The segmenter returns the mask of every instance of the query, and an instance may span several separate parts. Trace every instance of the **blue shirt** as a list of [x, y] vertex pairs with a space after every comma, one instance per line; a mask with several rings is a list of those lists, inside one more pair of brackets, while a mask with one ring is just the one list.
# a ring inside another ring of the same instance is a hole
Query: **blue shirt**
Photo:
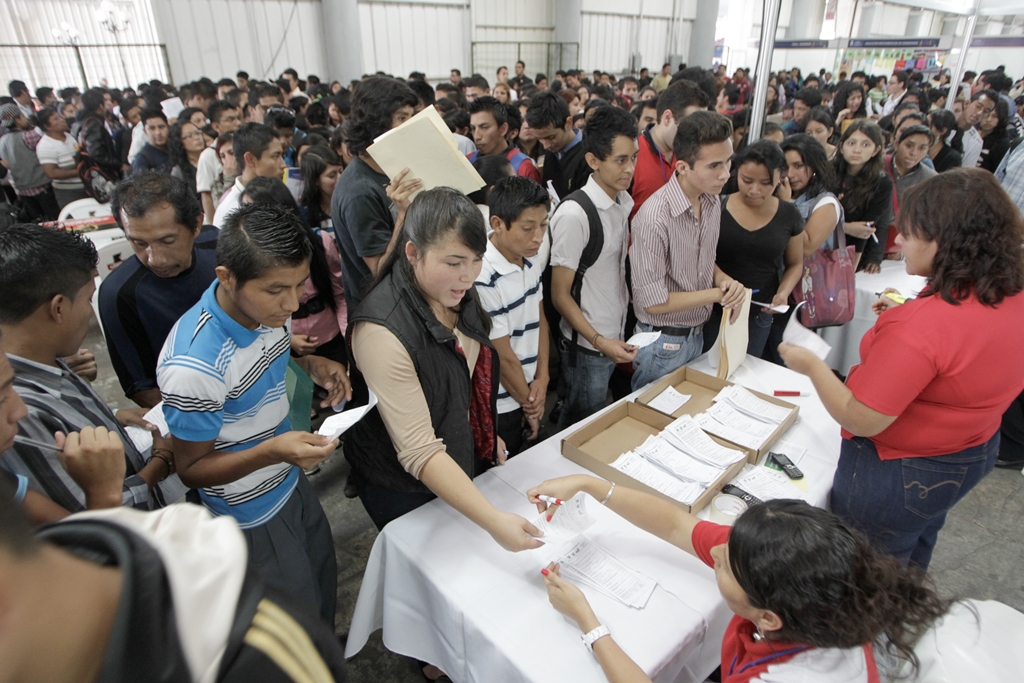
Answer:
[[205, 225], [194, 241], [191, 266], [177, 276], [163, 279], [154, 274], [133, 255], [104, 279], [99, 289], [99, 313], [111, 360], [126, 397], [141, 391], [157, 388], [156, 367], [160, 351], [172, 327], [183, 314], [196, 304], [215, 278], [217, 228]]
[[571, 149], [582, 141], [583, 131], [579, 129], [574, 129], [575, 133], [574, 139], [559, 152], [555, 154], [559, 160]]
[[[185, 313], [171, 331], [161, 353], [156, 375], [164, 399], [163, 412], [171, 433], [179, 439], [196, 442], [213, 441], [217, 451], [243, 451], [290, 430], [289, 409], [285, 379], [290, 347], [290, 324], [277, 328], [262, 326], [250, 331], [231, 318], [216, 301], [217, 281], [207, 289], [198, 303]], [[278, 463], [255, 471], [227, 484], [200, 489], [201, 502], [216, 515], [232, 515], [243, 529], [259, 526], [271, 520], [288, 500], [298, 480], [299, 468], [286, 463]]]
[[159, 149], [149, 143], [146, 143], [133, 162], [131, 172], [133, 174], [151, 170], [169, 173], [172, 167], [171, 161], [167, 152]]

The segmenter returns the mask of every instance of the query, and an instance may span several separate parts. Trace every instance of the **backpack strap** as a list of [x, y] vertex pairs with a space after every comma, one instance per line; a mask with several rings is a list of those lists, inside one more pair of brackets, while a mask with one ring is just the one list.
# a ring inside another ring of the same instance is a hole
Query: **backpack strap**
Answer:
[[[581, 189], [570, 193], [562, 202], [574, 201], [582, 207], [588, 219], [589, 235], [588, 240], [584, 248], [570, 288], [570, 294], [574, 302], [581, 307], [581, 296], [583, 280], [588, 270], [598, 259], [603, 249], [604, 241], [604, 235], [602, 223], [596, 206], [587, 194]], [[578, 332], [573, 328], [570, 341], [569, 358], [570, 367], [575, 367], [576, 363], [578, 340]]]

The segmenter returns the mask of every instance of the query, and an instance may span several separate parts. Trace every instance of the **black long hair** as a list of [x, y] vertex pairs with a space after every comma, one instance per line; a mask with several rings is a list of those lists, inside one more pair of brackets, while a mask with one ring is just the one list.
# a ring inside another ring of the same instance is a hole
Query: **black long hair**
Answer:
[[842, 147], [853, 134], [859, 132], [869, 138], [880, 150], [865, 164], [854, 180], [853, 187], [849, 188], [840, 199], [847, 217], [854, 214], [868, 205], [877, 187], [880, 177], [885, 171], [885, 139], [881, 128], [875, 122], [865, 119], [857, 119], [850, 125], [840, 139], [840, 151], [836, 154], [834, 163], [838, 187], [842, 184], [848, 172], [848, 165], [842, 153]]
[[310, 278], [318, 294], [334, 311], [338, 306], [334, 298], [331, 275], [321, 237], [310, 228], [302, 217], [299, 207], [291, 193], [279, 178], [258, 176], [247, 183], [241, 196], [250, 198], [254, 204], [269, 204], [281, 206], [295, 214], [304, 228], [312, 249], [310, 264]]
[[806, 195], [814, 197], [824, 192], [834, 192], [836, 188], [835, 172], [822, 145], [812, 135], [801, 133], [785, 138], [781, 146], [783, 152], [794, 151], [800, 155], [805, 165], [811, 168], [812, 174], [807, 186], [800, 196]]
[[729, 567], [753, 608], [773, 611], [782, 620], [782, 628], [764, 634], [770, 640], [805, 643], [822, 648], [851, 648], [877, 642], [884, 635], [889, 652], [894, 650], [917, 666], [914, 644], [949, 608], [952, 601], [941, 599], [920, 570], [908, 567], [894, 558], [877, 553], [863, 535], [847, 526], [838, 516], [798, 500], [775, 500], [753, 506], [738, 518], [728, 538]]
[[833, 97], [832, 104], [831, 114], [834, 119], [838, 118], [838, 115], [842, 110], [847, 108], [847, 102], [850, 94], [855, 90], [859, 90], [862, 96], [862, 101], [858, 110], [851, 113], [853, 119], [868, 118], [867, 104], [868, 98], [864, 87], [859, 84], [852, 81], [848, 81], [839, 85]]
[[[189, 158], [182, 139], [182, 129], [185, 124], [193, 125], [186, 119], [180, 119], [170, 127], [168, 134], [168, 153], [172, 166], [179, 168], [183, 178], [192, 190], [196, 192], [196, 180], [197, 168], [192, 163]], [[201, 130], [197, 128], [201, 134]]]
[[314, 145], [305, 151], [301, 164], [301, 174], [303, 181], [299, 202], [307, 210], [310, 226], [319, 226], [322, 221], [331, 217], [326, 215], [321, 207], [323, 196], [319, 183], [321, 177], [327, 170], [329, 166], [342, 166], [340, 159], [334, 151], [325, 145]]

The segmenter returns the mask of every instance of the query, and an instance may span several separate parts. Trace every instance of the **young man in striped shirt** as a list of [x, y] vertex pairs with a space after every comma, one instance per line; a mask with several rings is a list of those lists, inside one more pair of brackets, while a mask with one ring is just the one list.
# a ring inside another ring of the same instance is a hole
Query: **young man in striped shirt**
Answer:
[[[215, 515], [232, 515], [242, 529], [249, 545], [251, 567], [272, 586], [291, 593], [333, 626], [336, 597], [336, 564], [330, 526], [312, 488], [300, 470], [310, 469], [333, 453], [338, 441], [305, 432], [291, 431], [285, 380], [290, 344], [290, 316], [297, 308], [308, 274], [312, 247], [298, 218], [280, 206], [244, 205], [228, 217], [218, 239], [216, 279], [197, 304], [182, 316], [168, 335], [158, 364], [157, 378], [164, 400], [164, 414], [172, 435], [177, 468], [182, 481], [198, 491], [199, 501]], [[311, 354], [295, 360], [329, 396], [323, 405], [335, 405], [351, 394], [344, 366]]]
[[476, 287], [481, 303], [492, 319], [490, 338], [499, 355], [501, 380], [498, 392], [498, 434], [504, 441], [511, 456], [521, 452], [526, 441], [536, 439], [544, 412], [548, 378], [549, 335], [543, 305], [542, 273], [547, 264], [550, 248], [546, 235], [550, 197], [542, 186], [529, 178], [513, 176], [501, 180], [493, 186], [489, 198], [491, 232]]

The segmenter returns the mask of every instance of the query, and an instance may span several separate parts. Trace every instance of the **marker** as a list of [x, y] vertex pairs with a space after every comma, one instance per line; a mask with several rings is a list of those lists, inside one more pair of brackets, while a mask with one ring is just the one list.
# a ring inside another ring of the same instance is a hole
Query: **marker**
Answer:
[[773, 390], [773, 396], [778, 397], [804, 397], [811, 396], [809, 392], [793, 390]]
[[551, 497], [543, 494], [542, 495], [538, 495], [538, 499], [549, 504], [554, 505], [564, 505], [564, 501], [555, 497]]
[[893, 300], [898, 304], [902, 304], [911, 298], [894, 292], [876, 292], [875, 295], [879, 297], [886, 296]]

